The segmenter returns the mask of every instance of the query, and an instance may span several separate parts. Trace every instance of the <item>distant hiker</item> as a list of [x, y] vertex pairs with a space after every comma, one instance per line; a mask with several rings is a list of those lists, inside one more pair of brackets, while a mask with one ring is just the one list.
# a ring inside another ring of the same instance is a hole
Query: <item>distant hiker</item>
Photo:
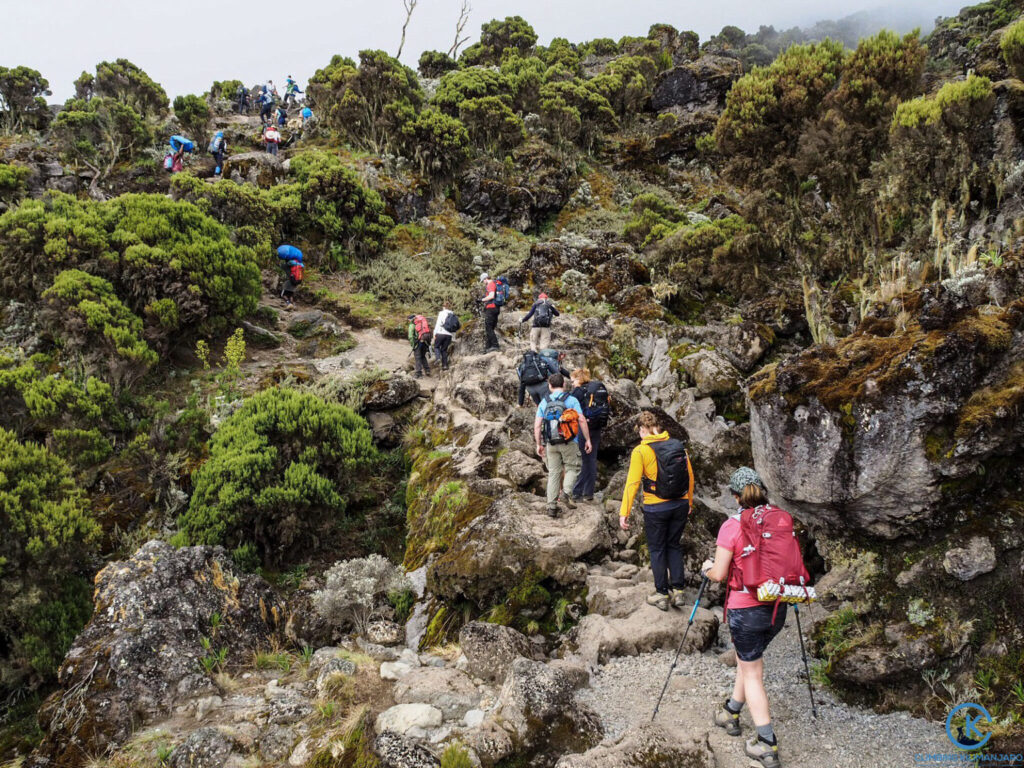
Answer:
[[629, 518], [638, 489], [643, 486], [644, 527], [648, 544], [656, 591], [647, 598], [647, 603], [666, 612], [671, 605], [684, 607], [684, 563], [681, 540], [687, 521], [693, 494], [693, 475], [688, 455], [681, 441], [669, 437], [654, 413], [644, 410], [637, 418], [637, 428], [642, 442], [632, 452], [620, 510], [620, 528], [628, 530]]
[[429, 322], [424, 315], [409, 315], [408, 336], [415, 358], [415, 378], [422, 378], [424, 371], [428, 377], [431, 373], [428, 358], [429, 346], [432, 336]]
[[541, 292], [529, 311], [522, 319], [522, 323], [528, 322], [533, 317], [533, 322], [530, 334], [530, 347], [534, 352], [538, 352], [542, 349], [550, 346], [551, 340], [551, 325], [553, 318], [560, 314], [548, 297], [546, 293]]
[[565, 380], [560, 373], [555, 373], [548, 378], [549, 394], [538, 405], [534, 426], [534, 434], [537, 453], [545, 462], [548, 473], [546, 500], [548, 515], [558, 517], [560, 500], [567, 509], [576, 508], [570, 494], [581, 466], [581, 439], [583, 453], [591, 453], [592, 447], [588, 426], [579, 400], [564, 391]]
[[250, 102], [249, 91], [244, 85], [240, 84], [236, 90], [237, 109], [240, 114], [248, 114], [250, 110]]
[[283, 105], [278, 105], [275, 110], [276, 123], [280, 127], [286, 126], [287, 121], [287, 111]]
[[597, 460], [602, 430], [607, 425], [609, 416], [609, 399], [607, 389], [602, 382], [592, 379], [589, 368], [581, 368], [573, 371], [571, 377], [574, 388], [572, 394], [581, 404], [589, 429], [592, 451], [581, 456], [582, 468], [572, 492], [573, 500], [593, 501], [597, 479]]
[[278, 149], [282, 139], [281, 134], [276, 125], [270, 124], [265, 127], [263, 133], [263, 140], [268, 153], [275, 156], [278, 154]]
[[[766, 648], [782, 629], [785, 623], [788, 606], [783, 602], [762, 602], [743, 585], [743, 554], [749, 540], [743, 529], [752, 520], [770, 527], [771, 523], [766, 512], [781, 511], [770, 507], [764, 484], [755, 470], [742, 466], [729, 479], [729, 489], [741, 510], [723, 523], [718, 534], [714, 561], [705, 561], [702, 570], [709, 580], [719, 582], [728, 581], [725, 611], [736, 654], [736, 677], [732, 695], [714, 715], [713, 722], [732, 736], [741, 736], [739, 715], [744, 704], [749, 702], [751, 715], [757, 734], [744, 745], [746, 755], [759, 761], [766, 768], [779, 768], [778, 744], [771, 722], [769, 704], [763, 681], [764, 666], [763, 655]], [[789, 519], [790, 534], [786, 543], [791, 550], [786, 567], [806, 573], [798, 547], [793, 541]], [[773, 561], [787, 559], [775, 542], [783, 542], [787, 536], [759, 540], [773, 541]], [[760, 558], [763, 568], [765, 560]]]
[[211, 140], [209, 145], [208, 150], [215, 160], [216, 165], [214, 175], [221, 175], [224, 158], [224, 154], [226, 150], [226, 142], [223, 131], [217, 131]]
[[275, 85], [273, 80], [268, 80], [263, 87], [264, 92], [276, 100], [278, 93]]
[[289, 75], [286, 80], [285, 89], [285, 96], [284, 101], [287, 105], [290, 100], [293, 105], [297, 105], [298, 102], [297, 95], [302, 93], [298, 86], [296, 81]]
[[301, 130], [304, 135], [307, 125], [314, 119], [314, 113], [308, 106], [304, 106], [301, 111]]
[[458, 317], [450, 308], [450, 301], [446, 299], [443, 303], [443, 307], [436, 320], [433, 338], [433, 345], [437, 356], [441, 363], [443, 372], [449, 369], [449, 352], [454, 334], [460, 330], [461, 323]]
[[170, 151], [165, 157], [164, 164], [166, 169], [173, 173], [180, 172], [183, 168], [183, 158], [186, 153], [191, 153], [194, 149], [194, 143], [189, 139], [180, 135], [172, 135], [169, 140]]
[[498, 282], [491, 279], [487, 273], [481, 273], [480, 280], [484, 285], [484, 296], [482, 300], [484, 307], [485, 346], [484, 353], [495, 351], [499, 349], [496, 331], [500, 309], [498, 301]]
[[542, 400], [549, 395], [549, 389], [547, 381], [549, 376], [557, 371], [557, 369], [551, 369], [546, 360], [534, 351], [528, 351], [524, 355], [517, 369], [519, 380], [519, 385], [517, 402], [521, 408], [525, 402], [525, 394], [529, 393], [535, 405], [539, 405]]
[[261, 108], [259, 113], [261, 124], [266, 125], [273, 122], [272, 116], [274, 103], [273, 98], [270, 93], [264, 90], [260, 95], [258, 99]]
[[287, 309], [294, 307], [293, 299], [295, 292], [304, 279], [303, 252], [295, 246], [285, 244], [278, 247], [276, 252], [285, 273], [281, 294], [281, 298], [285, 300]]

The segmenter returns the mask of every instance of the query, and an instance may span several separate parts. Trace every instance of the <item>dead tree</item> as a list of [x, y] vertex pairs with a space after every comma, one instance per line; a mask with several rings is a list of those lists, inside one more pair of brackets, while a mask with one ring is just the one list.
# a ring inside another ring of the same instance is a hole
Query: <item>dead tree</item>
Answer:
[[454, 41], [448, 52], [449, 57], [453, 58], [457, 58], [459, 48], [469, 39], [469, 35], [462, 36], [464, 30], [468, 22], [471, 10], [472, 10], [468, 0], [462, 0], [459, 16], [456, 25], [455, 36]]
[[402, 27], [400, 44], [395, 59], [400, 58], [404, 45], [406, 37], [406, 32], [411, 16], [417, 5], [419, 0], [403, 0], [403, 4], [406, 14]]

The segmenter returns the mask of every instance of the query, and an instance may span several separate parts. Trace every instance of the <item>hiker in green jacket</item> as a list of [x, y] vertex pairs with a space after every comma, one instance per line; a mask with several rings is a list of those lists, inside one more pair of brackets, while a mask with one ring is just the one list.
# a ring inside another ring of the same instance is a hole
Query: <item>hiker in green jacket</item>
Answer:
[[429, 322], [424, 315], [409, 315], [408, 338], [414, 354], [415, 362], [415, 378], [422, 378], [423, 374], [431, 375], [428, 353], [432, 335]]

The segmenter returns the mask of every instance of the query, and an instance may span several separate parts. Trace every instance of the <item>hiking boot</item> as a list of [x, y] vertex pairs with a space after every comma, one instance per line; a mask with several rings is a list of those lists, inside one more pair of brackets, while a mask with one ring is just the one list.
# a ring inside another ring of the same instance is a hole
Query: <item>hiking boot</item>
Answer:
[[546, 506], [546, 510], [549, 517], [553, 518], [557, 518], [559, 515], [559, 509], [556, 503]]
[[778, 748], [777, 739], [775, 744], [768, 744], [756, 736], [745, 743], [745, 752], [747, 756], [759, 761], [764, 768], [781, 768], [781, 763], [778, 756]]
[[594, 500], [594, 496], [593, 494], [583, 495], [582, 499], [587, 502], [593, 502]]
[[733, 713], [724, 705], [716, 711], [713, 720], [714, 725], [724, 729], [727, 734], [731, 736], [741, 736], [740, 716], [739, 713]]
[[669, 610], [670, 600], [668, 595], [664, 595], [660, 593], [656, 592], [646, 597], [646, 603], [659, 609], [659, 610], [667, 612]]
[[418, 371], [416, 373], [415, 371], [414, 377], [417, 379], [419, 379], [423, 377], [423, 373]]
[[569, 509], [575, 509], [576, 505], [572, 498], [568, 493], [562, 492], [559, 496], [559, 500]]
[[673, 607], [681, 609], [689, 607], [685, 596], [683, 590], [679, 589], [670, 590], [671, 602]]

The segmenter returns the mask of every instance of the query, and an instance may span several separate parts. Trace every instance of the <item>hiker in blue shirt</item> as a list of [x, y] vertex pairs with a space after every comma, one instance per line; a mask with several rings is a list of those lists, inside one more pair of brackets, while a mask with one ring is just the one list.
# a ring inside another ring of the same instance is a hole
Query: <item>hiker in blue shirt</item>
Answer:
[[591, 453], [592, 447], [589, 430], [580, 401], [564, 391], [565, 380], [561, 373], [554, 373], [548, 379], [549, 395], [540, 402], [535, 416], [534, 433], [537, 454], [545, 461], [548, 473], [546, 505], [549, 516], [558, 517], [560, 500], [567, 509], [574, 509], [576, 505], [571, 498], [571, 493], [582, 465], [581, 451]]
[[313, 118], [313, 112], [308, 106], [304, 106], [301, 111], [302, 127], [305, 128], [307, 122]]

